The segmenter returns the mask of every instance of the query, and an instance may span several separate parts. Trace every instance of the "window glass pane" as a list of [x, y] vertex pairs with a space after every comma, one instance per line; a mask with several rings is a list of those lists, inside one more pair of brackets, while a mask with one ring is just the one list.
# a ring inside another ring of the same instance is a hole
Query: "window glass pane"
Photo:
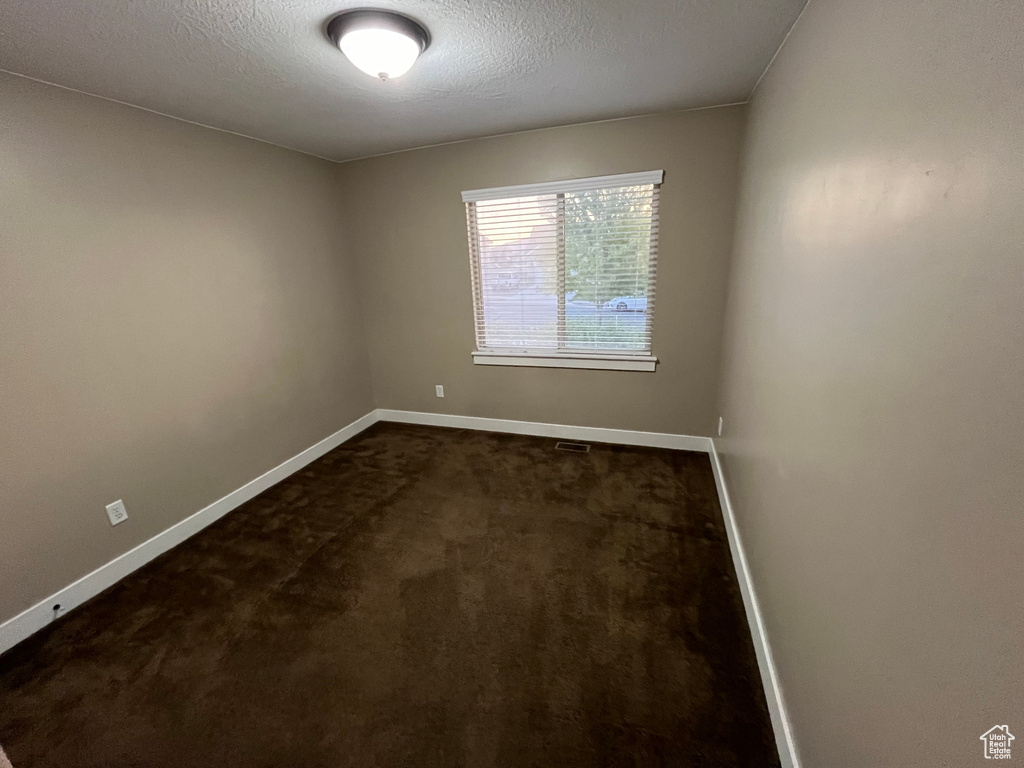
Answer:
[[[654, 297], [653, 284], [657, 250], [659, 185], [639, 179], [632, 184], [611, 183], [612, 178], [587, 180], [596, 184], [568, 183], [560, 193], [524, 188], [518, 197], [467, 199], [477, 344], [481, 350], [513, 350], [595, 355], [624, 353], [641, 355], [650, 353]], [[534, 185], [557, 189], [560, 183]]]
[[565, 193], [566, 346], [577, 349], [643, 350], [647, 348], [647, 314], [654, 309], [648, 306], [648, 287], [651, 254], [653, 185], [646, 185]]
[[553, 194], [502, 200], [482, 201], [476, 204], [484, 342], [487, 347], [504, 348], [554, 348], [558, 346], [557, 198]]

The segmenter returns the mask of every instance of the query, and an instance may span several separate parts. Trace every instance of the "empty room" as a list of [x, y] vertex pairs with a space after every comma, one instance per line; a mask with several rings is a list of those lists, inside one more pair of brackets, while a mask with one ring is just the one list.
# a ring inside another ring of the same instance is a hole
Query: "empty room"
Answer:
[[551, 3], [390, 0], [378, 6], [347, 0], [4, 0], [0, 5], [0, 768], [655, 768], [958, 768], [1024, 760], [1024, 597], [1024, 5], [1018, 0], [557, 0]]

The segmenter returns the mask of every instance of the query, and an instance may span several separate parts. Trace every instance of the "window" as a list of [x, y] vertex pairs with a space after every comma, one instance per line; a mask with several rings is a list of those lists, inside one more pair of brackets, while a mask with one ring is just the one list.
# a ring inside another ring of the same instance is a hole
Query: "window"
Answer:
[[657, 245], [659, 192], [663, 171], [638, 173], [463, 192], [466, 206], [474, 301], [477, 350], [473, 353], [476, 364], [593, 368], [653, 371], [657, 362], [651, 351]]

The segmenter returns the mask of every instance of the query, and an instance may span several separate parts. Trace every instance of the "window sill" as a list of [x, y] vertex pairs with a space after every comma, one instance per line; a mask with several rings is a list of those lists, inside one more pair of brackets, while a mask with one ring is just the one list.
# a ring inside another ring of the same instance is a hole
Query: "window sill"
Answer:
[[652, 372], [656, 370], [657, 358], [651, 355], [621, 355], [607, 354], [595, 355], [583, 353], [554, 353], [478, 351], [472, 353], [474, 365], [543, 367]]

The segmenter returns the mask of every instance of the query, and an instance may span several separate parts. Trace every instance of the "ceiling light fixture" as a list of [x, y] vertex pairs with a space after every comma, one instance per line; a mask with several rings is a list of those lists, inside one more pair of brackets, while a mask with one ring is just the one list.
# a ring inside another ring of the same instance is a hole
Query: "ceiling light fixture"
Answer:
[[356, 67], [367, 74], [385, 81], [405, 74], [412, 66], [418, 57], [430, 44], [429, 32], [423, 25], [411, 18], [392, 11], [360, 9], [344, 12], [332, 18], [327, 27], [327, 35]]

